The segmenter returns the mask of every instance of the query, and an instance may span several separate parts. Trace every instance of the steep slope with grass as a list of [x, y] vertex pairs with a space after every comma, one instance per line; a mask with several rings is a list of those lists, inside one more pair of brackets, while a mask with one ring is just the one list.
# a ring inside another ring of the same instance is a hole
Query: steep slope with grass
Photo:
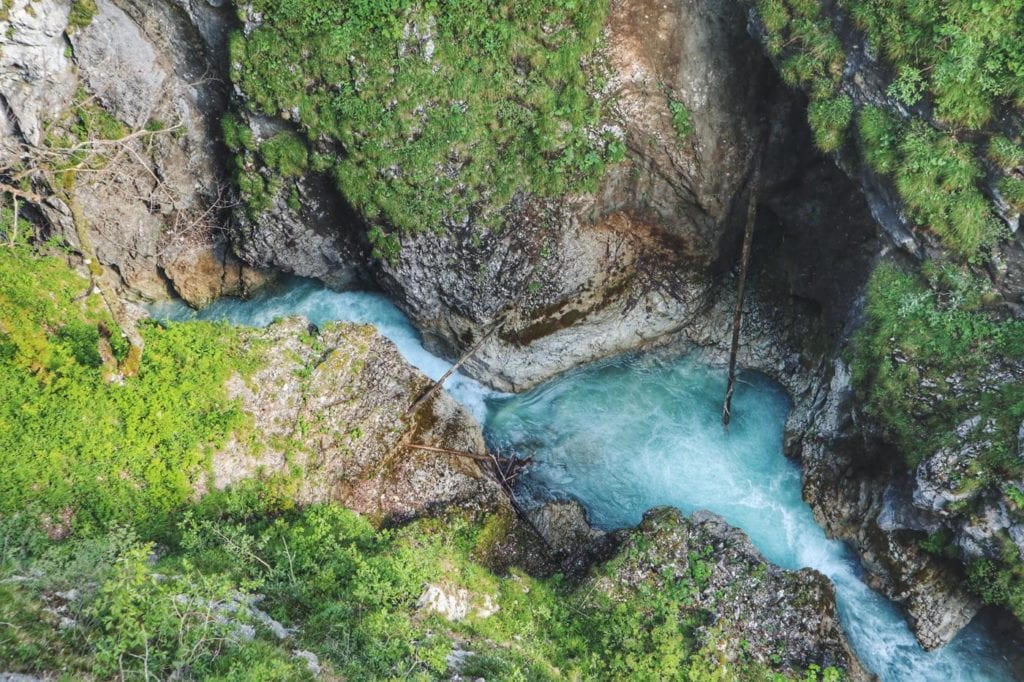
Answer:
[[[484, 453], [480, 430], [447, 395], [436, 396], [410, 424], [400, 419], [406, 407], [430, 382], [399, 359], [394, 347], [368, 327], [334, 324], [317, 331], [301, 320], [286, 320], [261, 331], [208, 323], [141, 323], [146, 348], [135, 376], [118, 373], [117, 359], [128, 351], [113, 320], [67, 255], [40, 256], [25, 245], [0, 247], [0, 467], [6, 473], [0, 492], [0, 659], [3, 671], [99, 680], [144, 676], [183, 679], [446, 679], [453, 675], [545, 679], [653, 676], [666, 679], [840, 679], [843, 669], [862, 675], [837, 623], [832, 586], [814, 571], [786, 572], [766, 564], [741, 533], [708, 516], [689, 520], [666, 510], [642, 528], [608, 539], [589, 530], [582, 536], [604, 554], [625, 542], [618, 559], [591, 569], [574, 564], [575, 581], [558, 574], [559, 557], [518, 519], [497, 485], [470, 459], [409, 452], [406, 442]], [[758, 631], [730, 614], [774, 601], [782, 592], [790, 605]], [[569, 545], [577, 558], [583, 547], [538, 518], [552, 546]]]
[[848, 0], [836, 3], [796, 0], [751, 1], [751, 26], [786, 83], [808, 96], [807, 117], [817, 145], [858, 181], [882, 227], [904, 255], [888, 252], [866, 288], [863, 314], [855, 310], [851, 327], [861, 327], [829, 373], [830, 389], [810, 427], [792, 439], [805, 464], [805, 493], [828, 531], [855, 541], [876, 584], [905, 602], [926, 646], [946, 642], [984, 603], [1006, 606], [1021, 618], [1021, 582], [1024, 575], [1024, 518], [1021, 514], [1021, 399], [1024, 394], [1021, 315], [1024, 246], [1019, 237], [1024, 179], [1024, 5], [1018, 1], [953, 2]]

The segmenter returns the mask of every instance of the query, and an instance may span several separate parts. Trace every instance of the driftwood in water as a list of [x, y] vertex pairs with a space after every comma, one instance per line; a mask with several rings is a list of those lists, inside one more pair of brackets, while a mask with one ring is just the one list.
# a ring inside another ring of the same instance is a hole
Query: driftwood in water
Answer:
[[403, 419], [408, 419], [416, 414], [426, 401], [430, 399], [457, 370], [481, 347], [486, 340], [501, 328], [505, 321], [505, 316], [502, 316], [485, 334], [481, 336], [473, 346], [467, 350], [451, 368], [408, 408], [406, 412], [403, 416]]
[[728, 427], [731, 417], [731, 403], [735, 386], [737, 357], [739, 349], [743, 304], [756, 216], [756, 202], [760, 185], [761, 163], [759, 152], [754, 164], [752, 179], [750, 185], [743, 243], [742, 247], [740, 272], [737, 287], [736, 303], [734, 312], [727, 387], [723, 405], [722, 422], [724, 427]]

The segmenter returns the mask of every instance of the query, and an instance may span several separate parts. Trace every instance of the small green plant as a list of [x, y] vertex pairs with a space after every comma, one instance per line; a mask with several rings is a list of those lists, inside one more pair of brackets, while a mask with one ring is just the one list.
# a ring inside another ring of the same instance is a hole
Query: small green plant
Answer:
[[686, 140], [693, 134], [695, 129], [692, 112], [688, 108], [683, 102], [670, 98], [668, 106], [671, 118], [672, 126], [675, 131], [678, 143]]
[[901, 65], [897, 78], [891, 82], [887, 90], [887, 94], [907, 106], [913, 106], [921, 100], [924, 90], [924, 82], [921, 71], [909, 65]]
[[290, 178], [299, 176], [307, 169], [309, 164], [307, 144], [297, 134], [290, 132], [281, 132], [258, 145], [257, 149], [264, 162], [282, 178]]
[[924, 540], [920, 541], [919, 546], [925, 551], [933, 555], [949, 559], [955, 559], [959, 553], [957, 548], [953, 543], [953, 538], [952, 533], [945, 529], [942, 529], [929, 534]]
[[1017, 167], [1024, 166], [1024, 147], [1016, 143], [1004, 136], [996, 136], [989, 141], [988, 154], [989, 158], [1003, 169], [1008, 170]]
[[68, 18], [67, 29], [69, 34], [89, 26], [98, 10], [96, 0], [73, 0]]

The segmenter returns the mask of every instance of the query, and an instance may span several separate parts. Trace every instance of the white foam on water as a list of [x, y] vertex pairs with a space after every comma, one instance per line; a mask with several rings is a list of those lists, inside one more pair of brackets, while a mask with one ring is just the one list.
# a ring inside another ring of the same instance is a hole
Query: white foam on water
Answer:
[[[809, 566], [829, 576], [836, 586], [840, 618], [860, 659], [884, 681], [981, 681], [1014, 679], [1009, 664], [980, 625], [969, 626], [948, 647], [927, 653], [917, 643], [898, 608], [861, 581], [859, 565], [844, 544], [827, 539], [801, 496], [800, 471], [782, 452], [782, 431], [790, 403], [780, 387], [763, 378], [749, 375], [737, 385], [731, 427], [725, 432], [720, 423], [724, 373], [687, 358], [665, 358], [649, 354], [612, 359], [570, 372], [515, 397], [494, 392], [457, 373], [445, 387], [485, 425], [490, 444], [536, 460], [524, 482], [524, 492], [537, 498], [572, 498], [582, 501], [595, 524], [608, 529], [635, 525], [650, 506], [671, 505], [688, 512], [707, 508], [744, 530], [767, 559], [789, 570]], [[406, 360], [437, 380], [452, 364], [428, 353], [408, 320], [381, 293], [333, 292], [309, 281], [299, 280], [246, 301], [223, 298], [198, 314], [178, 302], [153, 306], [154, 317], [173, 319], [225, 319], [236, 324], [263, 326], [282, 316], [303, 315], [315, 324], [344, 321], [372, 324], [396, 344]]]

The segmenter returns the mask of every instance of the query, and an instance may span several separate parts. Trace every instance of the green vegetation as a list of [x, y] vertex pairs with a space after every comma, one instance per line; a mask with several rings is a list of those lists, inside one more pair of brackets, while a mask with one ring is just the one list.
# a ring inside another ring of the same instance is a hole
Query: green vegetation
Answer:
[[442, 229], [445, 224], [471, 218], [479, 225], [499, 226], [502, 210], [518, 191], [551, 196], [578, 189], [594, 189], [611, 154], [611, 140], [596, 134], [600, 105], [592, 94], [600, 85], [600, 69], [593, 63], [605, 13], [606, 0], [558, 0], [482, 3], [469, 0], [449, 0], [334, 3], [323, 0], [258, 0], [242, 11], [261, 16], [261, 23], [247, 35], [236, 33], [231, 40], [232, 77], [248, 99], [249, 112], [291, 119], [297, 132], [257, 145], [237, 116], [225, 120], [225, 142], [235, 151], [239, 186], [252, 214], [263, 211], [290, 175], [306, 169], [332, 174], [345, 198], [379, 226], [369, 236], [382, 252], [395, 250], [399, 233]]
[[1008, 138], [1004, 136], [995, 136], [990, 142], [988, 152], [989, 158], [1001, 168], [1005, 170], [1009, 170], [1020, 166], [1024, 166], [1024, 147], [1012, 141]]
[[1024, 322], [1001, 320], [985, 308], [993, 296], [967, 273], [951, 266], [925, 266], [925, 282], [889, 267], [878, 268], [868, 287], [867, 321], [854, 342], [853, 374], [868, 412], [884, 426], [888, 438], [897, 446], [911, 468], [948, 442], [957, 426], [974, 416], [993, 421], [995, 431], [983, 434], [992, 445], [972, 463], [972, 485], [997, 485], [1024, 472], [1016, 454], [1016, 432], [1024, 416], [1024, 385], [1006, 383], [994, 385], [986, 377], [997, 370], [992, 361], [1010, 362], [1024, 358]]
[[940, 119], [951, 125], [977, 129], [989, 122], [1000, 104], [1024, 108], [1024, 7], [1019, 0], [846, 0], [842, 4], [861, 29], [865, 31], [872, 45], [894, 65], [899, 74], [896, 89], [918, 93], [928, 92]]
[[[868, 287], [867, 322], [854, 340], [853, 378], [867, 414], [875, 419], [911, 469], [944, 446], [957, 446], [956, 428], [976, 416], [981, 418], [965, 437], [979, 452], [961, 462], [959, 490], [970, 493], [986, 489], [1003, 493], [1017, 514], [1024, 512], [1024, 496], [1007, 481], [1019, 480], [1024, 472], [1024, 464], [1018, 456], [1017, 430], [1024, 416], [1024, 384], [1014, 381], [1013, 374], [1000, 374], [1000, 364], [1024, 360], [1024, 322], [1002, 320], [985, 306], [995, 297], [963, 269], [927, 265], [922, 279], [887, 266], [877, 269]], [[980, 559], [970, 563], [968, 586], [988, 603], [1005, 605], [1024, 621], [1024, 567], [1018, 549], [1007, 536], [999, 560]], [[957, 558], [958, 552], [949, 533], [941, 532], [926, 537], [920, 545], [928, 552], [946, 558]], [[972, 509], [968, 503], [949, 511], [969, 516]]]
[[977, 186], [983, 172], [970, 146], [936, 131], [920, 120], [905, 123], [880, 109], [868, 107], [861, 110], [858, 129], [863, 146], [865, 160], [875, 171], [892, 176], [901, 195], [916, 221], [933, 229], [945, 243], [959, 253], [966, 255], [977, 253], [979, 249], [994, 242], [1001, 230], [989, 203]]
[[998, 182], [999, 192], [1011, 207], [1024, 206], [1024, 187], [1012, 173], [1021, 163], [1021, 149], [1015, 142], [984, 130], [999, 107], [1024, 107], [1024, 5], [1020, 0], [946, 1], [930, 0], [845, 0], [833, 11], [846, 12], [892, 68], [887, 95], [907, 108], [925, 102], [934, 104], [937, 121], [927, 121], [912, 115], [905, 121], [872, 106], [857, 111], [849, 97], [839, 92], [845, 59], [842, 46], [819, 0], [753, 0], [768, 33], [767, 48], [779, 64], [780, 75], [789, 85], [802, 87], [811, 96], [807, 115], [818, 147], [831, 153], [845, 146], [849, 125], [856, 116], [859, 145], [866, 161], [879, 173], [891, 177], [917, 224], [934, 232], [955, 254], [968, 259], [981, 257], [1003, 232], [992, 205], [979, 188], [985, 174], [980, 160], [986, 155], [1009, 176]]
[[0, 485], [0, 514], [31, 510], [45, 520], [56, 536], [75, 530], [87, 531], [130, 520], [150, 532], [167, 523], [167, 518], [190, 498], [195, 481], [206, 471], [206, 453], [244, 423], [239, 409], [226, 398], [224, 382], [231, 371], [244, 371], [255, 361], [235, 350], [237, 331], [216, 324], [145, 325], [146, 354], [136, 377], [115, 380], [117, 363], [127, 355], [129, 349], [98, 295], [84, 296], [91, 285], [56, 258], [34, 256], [26, 245], [0, 249], [0, 415], [0, 468], [5, 472]]
[[[501, 575], [488, 568], [494, 553], [518, 531], [508, 511], [481, 517], [459, 512], [380, 530], [358, 515], [332, 504], [295, 509], [290, 479], [251, 480], [196, 500], [194, 490], [209, 467], [209, 451], [246, 424], [239, 407], [225, 397], [224, 383], [230, 372], [249, 374], [261, 360], [259, 350], [226, 325], [195, 323], [144, 325], [146, 348], [137, 377], [119, 378], [110, 371], [128, 347], [96, 295], [84, 295], [90, 284], [57, 257], [43, 257], [21, 244], [0, 249], [0, 468], [6, 473], [0, 485], [0, 655], [5, 671], [63, 675], [62, 679], [314, 680], [301, 650], [315, 655], [326, 679], [448, 679], [452, 652], [470, 651], [461, 674], [496, 679], [747, 679], [780, 681], [788, 678], [742, 653], [737, 661], [724, 662], [712, 641], [699, 646], [698, 630], [709, 618], [696, 596], [710, 574], [706, 551], [691, 551], [688, 572], [606, 590], [597, 584], [618, 585], [618, 570], [633, 554], [602, 566], [585, 589], [558, 576], [540, 580], [513, 568]], [[417, 605], [428, 583], [470, 594], [470, 616], [455, 623]], [[796, 679], [837, 681], [839, 671], [812, 666]], [[486, 618], [475, 611], [488, 605], [499, 608]]]
[[692, 118], [692, 114], [683, 102], [670, 98], [669, 101], [669, 111], [671, 116], [673, 129], [675, 130], [678, 142], [684, 141], [692, 135], [694, 131], [694, 124]]
[[847, 129], [853, 113], [853, 104], [851, 98], [845, 95], [816, 99], [809, 104], [808, 111], [808, 119], [818, 147], [827, 152], [838, 150], [844, 142]]
[[[483, 566], [496, 519], [476, 519], [460, 514], [418, 521], [394, 530], [377, 530], [361, 517], [335, 505], [313, 506], [301, 511], [282, 509], [262, 497], [258, 485], [212, 495], [187, 512], [155, 562], [150, 557], [154, 547], [123, 528], [98, 537], [51, 543], [16, 516], [0, 520], [0, 658], [18, 671], [62, 670], [76, 679], [153, 675], [160, 679], [183, 674], [193, 679], [246, 680], [313, 679], [294, 649], [314, 652], [328, 679], [448, 679], [448, 658], [455, 649], [472, 652], [463, 665], [462, 676], [502, 680], [610, 679], [783, 680], [788, 678], [752, 661], [722, 662], [716, 650], [695, 648], [695, 628], [708, 618], [693, 600], [705, 570], [700, 559], [693, 560], [690, 575], [647, 583], [615, 593], [571, 587], [558, 577], [540, 581], [514, 569], [503, 578]], [[416, 605], [427, 584], [469, 591], [470, 616], [455, 623]], [[839, 681], [839, 671], [814, 667], [794, 679]], [[266, 624], [267, 615], [292, 631], [280, 642]], [[474, 611], [489, 602], [501, 608], [484, 618]], [[615, 575], [613, 561], [597, 577]], [[54, 626], [61, 617], [71, 619], [62, 630]]]
[[96, 0], [73, 0], [68, 19], [68, 32], [72, 33], [90, 25], [98, 9]]

